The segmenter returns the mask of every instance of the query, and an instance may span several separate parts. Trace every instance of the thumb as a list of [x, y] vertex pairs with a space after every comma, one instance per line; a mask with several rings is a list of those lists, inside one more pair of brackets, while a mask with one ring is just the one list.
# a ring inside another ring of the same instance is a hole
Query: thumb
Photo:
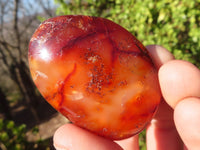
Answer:
[[55, 132], [53, 140], [54, 144], [54, 146], [56, 149], [57, 150], [92, 150], [122, 150], [122, 149], [119, 145], [112, 141], [96, 135], [91, 133], [92, 132], [87, 131], [72, 124], [66, 124], [62, 126]]

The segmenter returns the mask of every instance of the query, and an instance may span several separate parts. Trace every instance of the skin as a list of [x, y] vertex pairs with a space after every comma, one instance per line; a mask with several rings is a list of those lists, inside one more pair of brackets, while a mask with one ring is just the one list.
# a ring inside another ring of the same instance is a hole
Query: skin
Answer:
[[[174, 56], [168, 51], [164, 48], [160, 46], [156, 45], [148, 45], [147, 48], [156, 66], [159, 70], [159, 73], [158, 73], [161, 91], [163, 96], [163, 99], [160, 105], [156, 114], [152, 120], [147, 127], [146, 134], [147, 142], [146, 142], [148, 150], [188, 150], [196, 150], [200, 148], [200, 88], [200, 70], [190, 63], [185, 61], [179, 60], [174, 60]], [[95, 135], [72, 124], [65, 124], [58, 129], [55, 133], [54, 138], [54, 145], [57, 150], [89, 150], [94, 148], [97, 150], [139, 150], [138, 137], [137, 135], [133, 137], [124, 140], [118, 141], [112, 141]]]

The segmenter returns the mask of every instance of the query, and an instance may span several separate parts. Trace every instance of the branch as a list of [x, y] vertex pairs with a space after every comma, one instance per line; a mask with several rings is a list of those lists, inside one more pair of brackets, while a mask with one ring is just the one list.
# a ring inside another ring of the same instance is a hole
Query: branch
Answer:
[[18, 48], [16, 46], [9, 43], [5, 41], [1, 41], [0, 39], [0, 44], [5, 45], [7, 45], [12, 48]]
[[47, 3], [47, 8], [44, 3], [44, 2], [41, 1], [39, 2], [46, 14], [50, 17], [52, 17], [53, 16], [50, 8], [50, 1], [49, 0], [46, 2], [45, 0], [46, 5]]
[[[17, 62], [16, 58], [14, 56], [11, 51], [12, 50], [8, 47], [7, 43], [3, 43], [1, 44], [4, 48], [4, 50], [6, 50], [14, 63], [16, 64]], [[4, 55], [5, 56], [7, 56], [3, 53], [3, 49], [0, 49], [0, 53]], [[5, 59], [7, 58], [5, 57], [4, 57]]]
[[20, 32], [20, 36], [22, 36], [25, 32], [26, 34], [26, 30], [30, 27], [32, 23], [36, 18], [35, 16], [33, 17], [31, 17], [31, 18], [27, 24], [25, 25], [24, 29]]
[[13, 26], [17, 42], [17, 48], [19, 52], [19, 58], [21, 61], [21, 54], [22, 56], [20, 41], [21, 43], [21, 41], [18, 25], [18, 14], [19, 4], [19, 0], [14, 0], [14, 12], [13, 10], [14, 21]]
[[5, 150], [7, 150], [6, 146], [2, 143], [0, 141], [0, 149]]
[[0, 54], [3, 56], [1, 57], [4, 63], [7, 67], [9, 67], [8, 60], [7, 62], [6, 56], [3, 52], [2, 48], [1, 50], [0, 48]]
[[4, 34], [3, 36], [4, 22], [5, 8], [8, 4], [9, 1], [4, 1], [6, 2], [1, 2], [1, 6], [0, 4], [1, 8], [0, 11], [1, 9], [0, 16], [0, 32], [1, 38], [4, 42], [5, 41]]

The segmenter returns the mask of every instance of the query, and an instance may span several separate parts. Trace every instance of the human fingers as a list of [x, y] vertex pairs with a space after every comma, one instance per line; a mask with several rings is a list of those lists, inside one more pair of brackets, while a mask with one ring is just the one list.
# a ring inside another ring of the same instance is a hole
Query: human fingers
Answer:
[[130, 137], [130, 138], [118, 141], [114, 141], [124, 149], [122, 150], [139, 150], [139, 142], [138, 135], [134, 135], [136, 136]]
[[168, 104], [173, 108], [175, 108], [176, 104], [180, 101], [187, 97], [192, 97], [192, 96], [196, 97], [200, 97], [200, 73], [199, 69], [192, 64], [186, 61], [178, 60], [173, 60], [175, 61], [170, 61], [170, 62], [162, 66], [159, 71], [159, 77], [161, 89], [163, 96]]
[[[168, 149], [173, 150], [181, 149], [182, 147], [182, 142], [175, 128], [173, 117], [173, 109], [163, 100], [162, 100], [159, 106], [156, 114], [150, 123], [147, 128], [146, 139], [147, 137], [147, 149], [152, 149], [157, 150], [161, 149], [163, 150]], [[174, 59], [174, 56], [166, 49], [160, 46], [156, 45], [148, 45], [147, 48], [150, 54], [153, 61], [157, 68], [158, 69], [164, 64]]]
[[112, 141], [96, 135], [91, 133], [92, 132], [87, 131], [72, 124], [66, 124], [62, 126], [55, 132], [53, 140], [55, 149], [58, 150], [98, 150], [122, 150], [122, 149], [119, 145]]
[[149, 54], [151, 57], [154, 63], [158, 70], [164, 63], [165, 63], [169, 61], [174, 59], [174, 57], [168, 50], [161, 46], [157, 45], [148, 45], [147, 47], [146, 45], [147, 51], [148, 49]]
[[174, 117], [175, 123], [178, 131], [186, 146], [189, 150], [199, 150], [200, 148], [200, 118], [200, 98], [196, 97], [190, 97], [180, 101], [175, 108]]
[[162, 66], [162, 67], [159, 72], [160, 81], [161, 85], [161, 89], [165, 98], [166, 102], [173, 108], [174, 108], [174, 118], [176, 127], [182, 139], [188, 148], [189, 149], [193, 150], [199, 149], [200, 145], [200, 120], [199, 122], [200, 114], [200, 73], [199, 69], [192, 64], [186, 61], [174, 60]]

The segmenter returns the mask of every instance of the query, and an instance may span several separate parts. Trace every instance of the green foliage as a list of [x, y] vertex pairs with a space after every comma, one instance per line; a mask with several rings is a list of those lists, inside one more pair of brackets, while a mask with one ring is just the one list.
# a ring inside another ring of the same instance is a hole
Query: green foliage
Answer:
[[26, 141], [25, 135], [26, 131], [26, 126], [23, 124], [17, 127], [13, 121], [11, 121], [0, 119], [0, 146], [4, 146], [6, 149], [13, 150], [21, 150], [25, 149]]
[[139, 149], [142, 150], [146, 150], [146, 130], [143, 130], [139, 135]]
[[[17, 126], [14, 122], [10, 120], [6, 120], [0, 119], [0, 150], [2, 149], [3, 150], [41, 150], [41, 149], [45, 150], [49, 150], [50, 148], [50, 144], [49, 139], [45, 140], [43, 140], [41, 139], [33, 143], [28, 141], [27, 140], [26, 134], [28, 130], [27, 129], [25, 124], [24, 124]], [[39, 133], [39, 129], [36, 127], [35, 126], [32, 130], [32, 134], [37, 134]]]
[[68, 2], [66, 2], [63, 0], [54, 0], [56, 4], [59, 4], [59, 6], [57, 10], [57, 14], [61, 15], [62, 14], [74, 14], [79, 15], [77, 14], [82, 15], [97, 16], [102, 16], [107, 17], [105, 16], [109, 15], [109, 8], [111, 8], [115, 6], [115, 0], [72, 0]]
[[58, 4], [57, 15], [75, 15], [79, 14], [86, 15], [102, 17], [107, 18], [119, 24], [128, 30], [136, 36], [145, 45], [153, 44], [162, 45], [174, 54], [177, 59], [181, 59], [189, 61], [200, 67], [200, 4], [200, 0], [193, 1], [183, 0], [155, 0], [157, 1], [149, 0], [128, 0], [124, 1], [120, 0], [77, 0], [65, 2], [64, 0], [54, 0]]
[[37, 20], [39, 20], [41, 22], [45, 21], [47, 18], [46, 17], [38, 16], [37, 15]]

